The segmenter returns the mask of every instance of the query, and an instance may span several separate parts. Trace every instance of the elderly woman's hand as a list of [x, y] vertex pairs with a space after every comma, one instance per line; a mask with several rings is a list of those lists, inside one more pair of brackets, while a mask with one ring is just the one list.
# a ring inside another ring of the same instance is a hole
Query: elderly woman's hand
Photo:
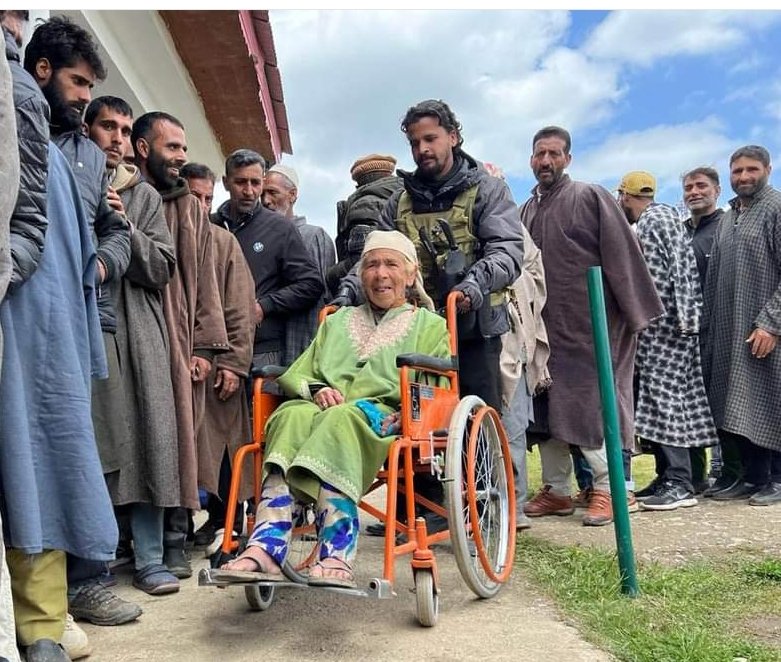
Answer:
[[337, 389], [329, 387], [325, 387], [316, 392], [313, 398], [314, 403], [323, 410], [328, 408], [334, 406], [344, 403], [344, 396]]
[[401, 411], [396, 411], [389, 414], [384, 418], [381, 427], [381, 432], [382, 436], [385, 436], [399, 433], [401, 425]]

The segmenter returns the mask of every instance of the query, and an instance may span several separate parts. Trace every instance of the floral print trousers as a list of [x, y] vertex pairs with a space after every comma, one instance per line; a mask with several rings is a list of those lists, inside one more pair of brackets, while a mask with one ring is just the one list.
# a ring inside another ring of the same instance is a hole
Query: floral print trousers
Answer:
[[[259, 546], [281, 566], [286, 558], [299, 505], [295, 501], [280, 471], [271, 471], [263, 482], [256, 518], [256, 523], [247, 546]], [[315, 522], [319, 546], [318, 559], [336, 558], [351, 566], [356, 554], [359, 528], [358, 509], [356, 503], [327, 483], [322, 482], [317, 503]]]

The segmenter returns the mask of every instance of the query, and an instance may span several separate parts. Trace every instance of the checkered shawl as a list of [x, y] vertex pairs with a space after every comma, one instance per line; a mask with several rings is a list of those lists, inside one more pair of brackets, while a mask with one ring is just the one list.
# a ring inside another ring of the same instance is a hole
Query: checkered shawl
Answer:
[[676, 210], [668, 205], [653, 203], [642, 213], [636, 224], [637, 235], [650, 273], [666, 312], [639, 335], [635, 367], [639, 380], [639, 387], [635, 426], [636, 434], [646, 440], [675, 447], [697, 447], [713, 445], [718, 441], [710, 410], [703, 378], [698, 337], [702, 300], [698, 271], [692, 246]]
[[705, 288], [702, 337], [703, 365], [710, 404], [717, 427], [745, 436], [759, 446], [781, 452], [781, 347], [776, 347], [766, 358], [758, 359], [751, 355], [750, 346], [744, 341], [756, 327], [781, 336], [781, 192], [768, 185], [756, 194], [751, 205], [742, 211], [738, 209], [737, 198], [729, 202], [731, 207], [722, 220], [712, 251]]

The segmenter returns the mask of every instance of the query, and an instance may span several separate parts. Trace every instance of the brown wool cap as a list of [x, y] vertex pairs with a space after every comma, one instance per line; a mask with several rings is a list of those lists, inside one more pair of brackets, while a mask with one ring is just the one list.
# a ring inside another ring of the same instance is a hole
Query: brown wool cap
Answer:
[[350, 172], [354, 181], [358, 182], [360, 178], [369, 173], [374, 172], [387, 172], [392, 175], [397, 162], [394, 156], [378, 154], [370, 154], [356, 160], [351, 167]]

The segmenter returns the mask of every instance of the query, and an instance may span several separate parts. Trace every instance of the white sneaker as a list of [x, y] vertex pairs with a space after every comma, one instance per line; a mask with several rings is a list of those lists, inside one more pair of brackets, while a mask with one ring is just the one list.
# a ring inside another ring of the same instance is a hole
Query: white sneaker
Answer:
[[90, 655], [92, 651], [86, 632], [74, 622], [72, 615], [68, 613], [66, 619], [65, 629], [60, 643], [70, 658], [73, 660], [81, 659]]
[[205, 558], [209, 558], [222, 547], [223, 539], [225, 528], [220, 528], [215, 531], [215, 539], [205, 548], [204, 553]]

